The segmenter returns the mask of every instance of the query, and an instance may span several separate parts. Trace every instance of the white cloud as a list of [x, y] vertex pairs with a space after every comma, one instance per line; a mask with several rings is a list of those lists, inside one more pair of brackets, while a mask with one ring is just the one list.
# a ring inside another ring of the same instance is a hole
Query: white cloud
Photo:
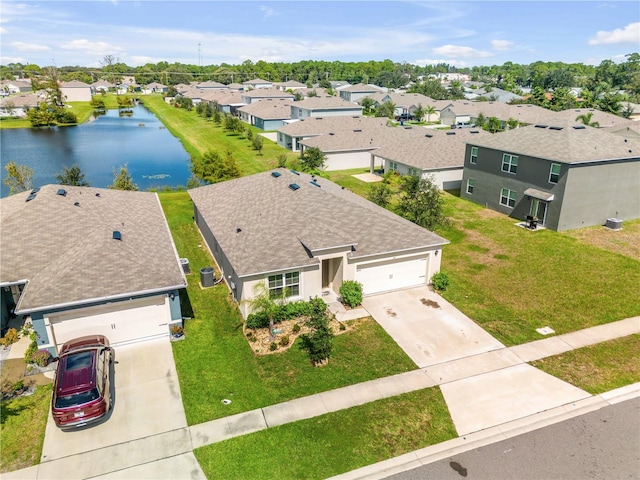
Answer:
[[78, 51], [83, 53], [103, 57], [101, 56], [112, 54], [114, 55], [124, 50], [119, 47], [111, 45], [105, 42], [94, 42], [84, 39], [77, 39], [69, 42], [65, 42], [60, 45], [60, 47], [67, 50]]
[[45, 45], [31, 43], [19, 42], [11, 42], [10, 45], [12, 47], [17, 51], [24, 52], [41, 52], [51, 50], [51, 48]]
[[506, 51], [510, 49], [515, 45], [514, 42], [505, 40], [492, 40], [491, 43], [493, 49], [501, 51]]
[[264, 15], [264, 18], [267, 18], [278, 15], [280, 14], [273, 9], [273, 8], [263, 5], [259, 7], [261, 12], [262, 11]]
[[621, 29], [616, 29], [612, 31], [598, 31], [595, 37], [589, 39], [589, 45], [602, 45], [607, 44], [630, 43], [635, 43], [637, 46], [640, 42], [640, 22], [634, 22]]
[[444, 55], [453, 57], [470, 58], [482, 58], [494, 56], [491, 52], [481, 51], [475, 49], [471, 47], [460, 46], [450, 45], [444, 45], [440, 47], [433, 48], [433, 52], [439, 55]]

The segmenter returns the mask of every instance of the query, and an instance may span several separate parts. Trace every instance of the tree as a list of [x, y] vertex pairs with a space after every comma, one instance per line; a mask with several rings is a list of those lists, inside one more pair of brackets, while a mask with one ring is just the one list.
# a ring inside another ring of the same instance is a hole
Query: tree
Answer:
[[333, 342], [334, 335], [329, 325], [326, 309], [326, 303], [323, 308], [324, 302], [310, 302], [314, 308], [306, 324], [312, 331], [308, 334], [304, 334], [300, 336], [301, 342], [300, 348], [306, 351], [312, 364], [316, 366], [326, 364], [332, 352]]
[[25, 165], [19, 165], [14, 161], [12, 160], [4, 166], [7, 174], [4, 180], [4, 184], [9, 187], [9, 195], [33, 189], [33, 170]]
[[500, 120], [496, 117], [492, 115], [487, 121], [484, 128], [490, 132], [495, 133], [502, 130], [501, 124]]
[[519, 125], [519, 123], [517, 119], [511, 117], [507, 120], [506, 124], [509, 130], [511, 130], [517, 128]]
[[125, 164], [118, 169], [120, 170], [113, 169], [114, 180], [112, 184], [107, 188], [118, 190], [122, 190], [137, 191], [138, 189], [137, 185], [133, 182], [132, 178], [127, 169], [127, 164]]
[[301, 157], [302, 166], [304, 171], [310, 172], [323, 169], [327, 158], [325, 154], [317, 147], [310, 147], [305, 149]]
[[249, 142], [253, 142], [254, 137], [254, 133], [250, 126], [247, 126], [246, 129], [246, 133], [245, 135], [247, 139]]
[[267, 315], [269, 319], [269, 338], [271, 342], [275, 339], [274, 330], [274, 316], [279, 308], [286, 303], [286, 289], [282, 289], [281, 295], [275, 296], [269, 290], [265, 281], [257, 283], [254, 287], [254, 297], [251, 299], [246, 301], [253, 313], [262, 313]]
[[370, 113], [373, 106], [374, 106], [375, 102], [372, 98], [368, 97], [364, 97], [361, 101], [360, 103], [364, 110], [364, 113]]
[[258, 151], [258, 152], [261, 156], [261, 151], [263, 147], [263, 137], [260, 135], [256, 135], [253, 139], [253, 148]]
[[413, 112], [413, 115], [415, 119], [419, 122], [421, 122], [425, 114], [425, 108], [420, 104], [418, 104], [418, 105]]
[[395, 118], [395, 104], [391, 101], [387, 101], [378, 106], [375, 115], [377, 117], [387, 117], [391, 119]]
[[27, 113], [27, 117], [31, 123], [33, 127], [37, 127], [50, 126], [55, 125], [56, 121], [56, 116], [55, 109], [45, 102], [41, 102], [36, 108], [29, 109]]
[[435, 114], [436, 113], [436, 109], [434, 106], [428, 105], [425, 108], [425, 113], [427, 116], [427, 122], [430, 123], [431, 121], [431, 115]]
[[286, 166], [287, 158], [287, 154], [285, 153], [281, 153], [277, 155], [277, 166], [280, 168], [285, 168]]
[[585, 125], [590, 126], [595, 128], [599, 128], [599, 123], [595, 121], [593, 122], [592, 123], [591, 119], [593, 115], [593, 112], [587, 112], [589, 113], [578, 115], [575, 119], [575, 121], [580, 122]]
[[237, 134], [241, 133], [244, 128], [242, 122], [239, 118], [232, 115], [226, 115], [224, 121], [224, 129], [228, 130], [237, 135]]
[[381, 207], [386, 208], [389, 206], [391, 198], [393, 193], [387, 181], [383, 181], [381, 182], [372, 184], [368, 194], [368, 199]]
[[433, 175], [425, 178], [415, 175], [408, 175], [401, 178], [401, 194], [399, 203], [397, 209], [397, 213], [401, 216], [427, 229], [432, 230], [438, 226], [448, 225], [448, 221], [444, 215], [444, 201], [439, 189], [433, 180]]
[[208, 151], [199, 159], [192, 159], [191, 169], [194, 176], [204, 182], [210, 184], [232, 179], [240, 177], [240, 172], [231, 153], [227, 152], [225, 159], [217, 152], [213, 151]]
[[85, 175], [77, 164], [74, 164], [71, 168], [63, 166], [63, 172], [56, 175], [56, 178], [61, 185], [84, 186], [90, 186], [90, 183], [84, 180]]

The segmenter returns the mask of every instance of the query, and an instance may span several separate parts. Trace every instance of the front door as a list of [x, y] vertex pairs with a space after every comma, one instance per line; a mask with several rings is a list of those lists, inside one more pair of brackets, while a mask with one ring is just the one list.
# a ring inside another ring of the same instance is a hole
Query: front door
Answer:
[[538, 225], [544, 226], [545, 224], [547, 208], [548, 203], [535, 198], [531, 198], [531, 205], [530, 214], [538, 219]]

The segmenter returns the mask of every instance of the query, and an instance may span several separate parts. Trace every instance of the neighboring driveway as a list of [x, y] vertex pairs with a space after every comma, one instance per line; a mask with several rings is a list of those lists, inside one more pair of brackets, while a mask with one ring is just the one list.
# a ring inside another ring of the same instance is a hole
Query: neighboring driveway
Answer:
[[[87, 478], [145, 464], [151, 469], [154, 461], [169, 457], [178, 459], [190, 454], [192, 448], [170, 341], [164, 338], [115, 347], [114, 381], [115, 385], [115, 403], [110, 417], [104, 422], [75, 431], [65, 432], [56, 427], [50, 412], [47, 424], [38, 478]], [[185, 475], [191, 477], [190, 472], [186, 470]]]
[[440, 296], [425, 286], [367, 297], [363, 298], [363, 306], [418, 366], [422, 368], [499, 349], [505, 348], [503, 345]]

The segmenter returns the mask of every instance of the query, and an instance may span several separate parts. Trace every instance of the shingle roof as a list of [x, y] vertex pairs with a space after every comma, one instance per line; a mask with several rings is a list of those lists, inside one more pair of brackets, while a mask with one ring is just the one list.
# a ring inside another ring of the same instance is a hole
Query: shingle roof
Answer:
[[574, 109], [569, 109], [558, 112], [554, 112], [554, 118], [558, 118], [563, 121], [576, 122], [576, 118], [581, 115], [585, 115], [592, 114], [590, 122], [596, 122], [599, 124], [599, 128], [618, 128], [626, 126], [630, 126], [637, 122], [609, 113], [589, 108], [578, 108]]
[[[194, 203], [238, 275], [244, 276], [316, 264], [318, 259], [310, 256], [307, 250], [353, 245], [352, 258], [442, 245], [448, 243], [445, 239], [414, 224], [323, 178], [316, 178], [319, 187], [311, 184], [312, 176], [303, 173], [295, 174], [285, 169], [277, 169], [281, 176], [273, 177], [270, 171], [198, 188], [189, 191]], [[295, 182], [300, 188], [294, 191], [288, 186]]]
[[381, 88], [369, 85], [361, 84], [363, 83], [359, 83], [354, 85], [351, 85], [342, 89], [342, 91], [359, 93], [364, 92], [370, 92], [374, 93], [384, 91]]
[[332, 96], [325, 96], [309, 97], [299, 101], [297, 101], [292, 105], [297, 107], [310, 110], [321, 109], [345, 109], [352, 110], [357, 109], [361, 111], [362, 107], [356, 105], [341, 98]]
[[76, 80], [71, 80], [73, 81], [64, 82], [60, 82], [60, 87], [63, 88], [90, 88], [90, 85], [86, 83]]
[[616, 159], [640, 158], [640, 140], [634, 139], [628, 139], [605, 130], [581, 125], [565, 125], [561, 127], [547, 126], [543, 128], [532, 125], [489, 136], [484, 136], [470, 143], [480, 146], [499, 150], [510, 153], [535, 157], [568, 164]]
[[277, 129], [278, 131], [291, 136], [306, 136], [319, 135], [332, 132], [338, 132], [346, 130], [374, 128], [386, 124], [388, 118], [355, 116], [329, 116], [325, 117], [313, 117], [297, 121], [284, 126]]
[[244, 85], [267, 84], [271, 84], [272, 82], [258, 78], [256, 78], [251, 80], [243, 82]]
[[288, 99], [277, 99], [265, 99], [239, 108], [238, 111], [245, 112], [255, 117], [265, 119], [287, 119], [291, 118], [291, 107], [292, 101]]
[[[176, 251], [157, 194], [148, 192], [135, 192], [72, 186], [47, 185], [40, 188], [34, 199], [27, 201], [30, 191], [0, 199], [1, 222], [0, 283], [10, 283], [28, 279], [28, 284], [21, 297], [17, 311], [37, 310], [55, 305], [78, 304], [107, 297], [129, 296], [137, 293], [185, 286], [185, 281]], [[121, 231], [122, 241], [112, 239], [113, 231]], [[66, 196], [57, 195], [58, 189], [65, 189]]]
[[33, 93], [24, 94], [8, 96], [4, 98], [0, 99], [0, 107], [8, 107], [10, 104], [14, 107], [36, 107], [42, 100], [41, 96], [37, 94]]
[[263, 97], [266, 98], [285, 98], [294, 99], [294, 95], [280, 90], [274, 89], [269, 89], [265, 88], [263, 89], [259, 89], [253, 90], [246, 92], [242, 92], [242, 97], [257, 98]]

